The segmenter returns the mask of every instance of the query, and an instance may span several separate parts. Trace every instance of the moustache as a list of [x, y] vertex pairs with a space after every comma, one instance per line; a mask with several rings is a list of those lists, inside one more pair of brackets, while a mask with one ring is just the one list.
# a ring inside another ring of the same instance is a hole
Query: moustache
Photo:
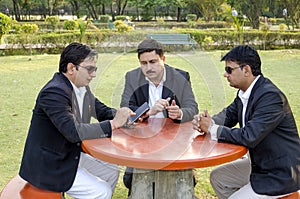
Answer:
[[155, 73], [155, 71], [150, 70], [145, 73], [147, 74]]

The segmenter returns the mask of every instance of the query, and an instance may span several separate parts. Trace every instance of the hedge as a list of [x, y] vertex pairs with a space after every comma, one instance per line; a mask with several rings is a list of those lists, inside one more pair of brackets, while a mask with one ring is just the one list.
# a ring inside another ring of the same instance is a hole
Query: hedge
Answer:
[[[161, 30], [145, 31], [139, 31], [137, 30], [124, 33], [119, 33], [115, 30], [106, 29], [96, 30], [88, 30], [85, 34], [82, 41], [80, 41], [80, 33], [77, 31], [65, 31], [49, 33], [37, 33], [31, 35], [31, 44], [28, 43], [28, 37], [21, 34], [11, 34], [5, 35], [3, 42], [7, 46], [0, 51], [4, 51], [7, 54], [16, 53], [17, 49], [24, 49], [22, 53], [26, 53], [26, 49], [30, 46], [37, 52], [57, 53], [68, 44], [72, 42], [80, 42], [87, 43], [93, 47], [98, 49], [103, 52], [131, 50], [135, 49], [139, 42], [146, 38], [146, 34], [151, 33], [183, 33], [190, 34], [198, 44], [196, 48], [205, 50], [228, 49], [239, 44], [239, 34], [237, 31], [229, 29], [207, 29], [203, 30], [199, 29], [181, 29], [179, 28], [166, 31]], [[258, 49], [283, 49], [300, 48], [300, 34], [295, 31], [273, 31], [265, 32], [258, 30], [247, 30], [242, 35], [243, 43], [255, 46]], [[180, 50], [176, 46], [171, 46], [167, 49], [171, 51]]]

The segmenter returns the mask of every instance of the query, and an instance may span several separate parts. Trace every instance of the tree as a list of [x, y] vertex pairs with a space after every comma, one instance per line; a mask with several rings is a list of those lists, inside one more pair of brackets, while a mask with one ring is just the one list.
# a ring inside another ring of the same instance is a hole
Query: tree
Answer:
[[8, 31], [9, 31], [12, 24], [12, 22], [11, 18], [7, 16], [7, 15], [0, 12], [0, 42], [1, 44], [1, 39], [4, 34], [8, 33]]
[[190, 0], [189, 2], [189, 6], [196, 7], [202, 15], [203, 16], [205, 21], [210, 21], [216, 19], [218, 15], [217, 14], [218, 8], [226, 1], [224, 0]]
[[246, 15], [250, 22], [251, 22], [252, 28], [257, 29], [259, 29], [259, 25], [260, 23], [259, 18], [262, 14], [263, 9], [267, 6], [269, 1], [267, 0], [229, 0], [228, 2], [230, 5], [238, 10], [241, 10], [244, 15]]
[[284, 7], [287, 11], [286, 19], [288, 19], [290, 16], [292, 23], [292, 28], [294, 29], [295, 27], [299, 28], [299, 16], [300, 4], [300, 0], [282, 0]]
[[13, 7], [15, 18], [18, 22], [21, 18], [20, 16], [21, 16], [19, 3], [18, 0], [13, 0], [13, 5], [14, 9]]

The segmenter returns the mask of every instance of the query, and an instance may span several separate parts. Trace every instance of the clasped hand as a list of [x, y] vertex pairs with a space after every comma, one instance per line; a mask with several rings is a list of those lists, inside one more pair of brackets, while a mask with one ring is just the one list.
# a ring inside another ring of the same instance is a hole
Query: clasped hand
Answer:
[[204, 110], [203, 113], [201, 113], [197, 115], [195, 115], [193, 121], [192, 120], [193, 128], [194, 129], [200, 132], [201, 133], [208, 133], [209, 126], [211, 125], [212, 121], [212, 119], [208, 113], [207, 110]]

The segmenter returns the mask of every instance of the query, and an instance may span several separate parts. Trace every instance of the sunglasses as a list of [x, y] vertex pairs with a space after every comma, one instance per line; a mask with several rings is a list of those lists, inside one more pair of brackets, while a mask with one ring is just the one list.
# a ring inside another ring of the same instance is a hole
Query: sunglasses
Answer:
[[225, 69], [226, 73], [231, 74], [234, 69], [241, 68], [241, 69], [246, 65], [241, 65], [236, 67], [232, 67], [226, 66]]
[[83, 66], [77, 65], [75, 66], [80, 67], [86, 69], [88, 72], [90, 74], [97, 71], [97, 67], [93, 66]]

